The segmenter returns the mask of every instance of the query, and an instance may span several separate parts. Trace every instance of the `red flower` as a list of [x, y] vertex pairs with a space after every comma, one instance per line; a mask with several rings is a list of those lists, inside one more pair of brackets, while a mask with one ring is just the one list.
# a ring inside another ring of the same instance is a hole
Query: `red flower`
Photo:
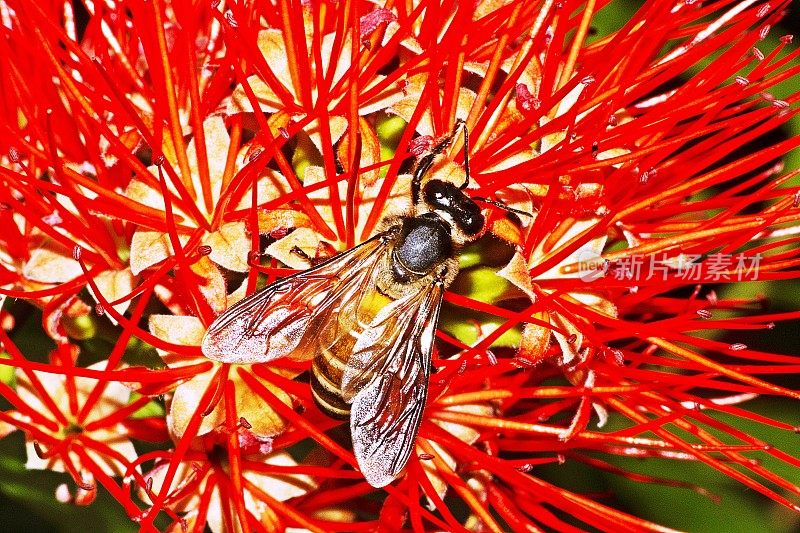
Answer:
[[[222, 530], [367, 530], [382, 524], [421, 530], [571, 530], [573, 522], [603, 529], [665, 529], [616, 509], [601, 493], [577, 494], [544, 477], [542, 464], [568, 462], [646, 482], [682, 486], [709, 495], [706, 487], [642, 474], [619, 458], [656, 458], [703, 463], [793, 510], [800, 490], [786, 473], [798, 460], [741, 429], [745, 420], [792, 432], [793, 426], [738, 405], [759, 395], [799, 397], [773, 376], [796, 373], [798, 358], [749, 348], [742, 333], [780, 327], [799, 312], [766, 312], [758, 299], [736, 293], [743, 286], [797, 277], [800, 191], [778, 161], [800, 142], [797, 136], [754, 149], [752, 142], [795, 118], [797, 95], [772, 97], [773, 86], [798, 79], [797, 52], [765, 40], [789, 2], [648, 2], [616, 30], [593, 36], [592, 25], [613, 3], [550, 2], [408, 3], [191, 3], [130, 1], [86, 4], [87, 14], [72, 5], [1, 2], [0, 138], [0, 294], [42, 307], [43, 333], [58, 344], [48, 362], [35, 361], [22, 339], [0, 334], [18, 378], [3, 381], [0, 392], [15, 408], [1, 415], [2, 432], [25, 431], [31, 466], [69, 472], [79, 488], [76, 500], [87, 504], [98, 480], [147, 531], [164, 511], [177, 527]], [[412, 210], [411, 164], [452, 132], [463, 121], [425, 175], [460, 186], [473, 198], [487, 220], [480, 239], [459, 251], [460, 272], [444, 296], [424, 411], [414, 451], [401, 475], [383, 490], [374, 488], [361, 476], [346, 427], [317, 408], [309, 386], [310, 362], [284, 357], [266, 363], [210, 361], [200, 349], [203, 334], [219, 315], [257, 288], [360, 244]], [[97, 351], [97, 339], [114, 337], [113, 347]]]

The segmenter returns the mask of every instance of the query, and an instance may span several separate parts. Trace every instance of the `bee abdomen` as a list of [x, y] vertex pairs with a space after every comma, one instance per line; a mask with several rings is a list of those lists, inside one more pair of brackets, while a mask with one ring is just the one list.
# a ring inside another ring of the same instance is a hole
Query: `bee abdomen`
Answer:
[[341, 396], [341, 381], [344, 363], [329, 350], [327, 353], [318, 355], [313, 359], [310, 383], [313, 399], [320, 409], [328, 415], [335, 418], [348, 419], [350, 412], [350, 406]]

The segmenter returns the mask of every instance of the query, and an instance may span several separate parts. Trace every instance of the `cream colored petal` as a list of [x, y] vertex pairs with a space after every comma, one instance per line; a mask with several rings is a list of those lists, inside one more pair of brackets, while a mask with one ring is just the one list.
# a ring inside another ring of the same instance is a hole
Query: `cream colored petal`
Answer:
[[275, 231], [284, 230], [294, 228], [313, 228], [313, 224], [310, 218], [305, 213], [291, 209], [274, 209], [276, 210], [262, 211], [258, 211], [258, 218], [259, 232], [263, 235], [267, 235]]
[[[365, 168], [373, 166], [381, 161], [381, 148], [377, 133], [372, 125], [363, 118], [359, 118], [359, 127], [361, 143], [360, 162], [360, 168]], [[339, 159], [343, 167], [346, 174], [351, 172], [350, 161], [350, 134], [344, 136], [337, 150]], [[359, 174], [360, 183], [358, 189], [359, 190], [366, 186], [372, 185], [380, 176], [380, 170], [377, 169]]]
[[[133, 179], [126, 188], [123, 195], [132, 200], [143, 205], [162, 211], [165, 210], [164, 196], [160, 187], [155, 187], [137, 179]], [[182, 209], [173, 201], [171, 205], [176, 224], [190, 219]], [[171, 180], [167, 178], [166, 180], [168, 192], [178, 197]], [[152, 175], [158, 179], [159, 171], [156, 166], [150, 166], [148, 169]], [[177, 167], [177, 163], [172, 164]]]
[[243, 533], [241, 527], [238, 522], [238, 519], [234, 518], [235, 523], [232, 531], [227, 530], [225, 524], [225, 520], [223, 517], [222, 502], [220, 497], [218, 488], [215, 486], [212, 491], [212, 494], [209, 501], [209, 506], [206, 515], [206, 524], [213, 533]]
[[[404, 37], [400, 42], [400, 45], [407, 50], [415, 54], [422, 54], [424, 50], [417, 40], [413, 37]], [[391, 21], [387, 24], [382, 44], [384, 47], [389, 41], [402, 27], [396, 21]]]
[[[130, 268], [133, 275], [137, 275], [146, 269], [161, 262], [174, 254], [169, 235], [161, 232], [148, 230], [136, 230], [133, 235], [130, 250]], [[179, 235], [178, 237], [180, 244], [185, 244], [189, 239], [189, 235]]]
[[[449, 421], [439, 420], [433, 418], [434, 422], [451, 435], [468, 444], [473, 444], [480, 434], [475, 428]], [[444, 496], [449, 485], [439, 474], [433, 460], [421, 462], [422, 467], [440, 498]], [[494, 415], [493, 408], [486, 404], [466, 404], [449, 406], [444, 410], [453, 412], [471, 414], [490, 417]], [[434, 453], [446, 463], [451, 469], [455, 470], [457, 465], [455, 457], [435, 442], [429, 441]], [[417, 454], [424, 453], [422, 449], [417, 446]], [[430, 500], [428, 506], [432, 506]]]
[[17, 430], [17, 426], [5, 421], [0, 421], [0, 440], [4, 437]]
[[351, 40], [350, 33], [346, 34], [340, 46], [340, 54], [338, 58], [333, 58], [333, 46], [337, 36], [334, 32], [323, 36], [321, 51], [323, 75], [327, 78], [331, 66], [331, 62], [335, 60], [335, 68], [333, 80], [329, 85], [335, 86], [348, 72], [351, 66]]
[[74, 279], [82, 275], [82, 270], [79, 263], [70, 255], [56, 249], [44, 248], [39, 248], [32, 252], [30, 258], [25, 264], [22, 270], [22, 275], [31, 280], [46, 283], [63, 283]]
[[[258, 205], [284, 196], [291, 192], [291, 187], [287, 179], [283, 175], [276, 171], [271, 169], [265, 169], [256, 184], [257, 201], [256, 205]], [[252, 205], [252, 192], [249, 188], [248, 191], [244, 194], [236, 208], [236, 210], [250, 209]], [[243, 168], [247, 163], [247, 148], [243, 148], [237, 158], [237, 168]]]
[[[448, 490], [449, 485], [439, 473], [433, 460], [425, 460], [420, 463], [431, 484], [439, 497], [443, 498]], [[434, 454], [446, 463], [451, 470], [455, 470], [457, 464], [454, 457], [437, 443], [429, 440], [429, 444], [434, 451]], [[428, 509], [436, 508], [431, 499], [426, 496], [428, 503]], [[427, 453], [417, 446], [416, 451], [417, 455]]]
[[[532, 364], [537, 363], [543, 359], [550, 345], [550, 342], [552, 329], [538, 323], [527, 323], [524, 328], [517, 357], [527, 363]], [[542, 312], [537, 314], [533, 317], [544, 322], [549, 322], [549, 314]]]
[[[279, 98], [268, 84], [263, 81], [257, 76], [254, 75], [247, 78], [247, 82], [256, 97], [259, 109], [264, 112], [268, 113], [272, 113], [284, 108], [286, 106]], [[230, 98], [226, 99], [223, 104], [225, 114], [229, 115], [248, 112], [254, 112], [255, 110], [242, 85], [241, 84], [236, 86]]]
[[[170, 493], [176, 493], [188, 483], [197, 483], [202, 480], [202, 485], [198, 486], [197, 490], [189, 490], [184, 492], [189, 496], [177, 501], [172, 500], [170, 504], [172, 509], [177, 512], [183, 512], [197, 507], [200, 496], [206, 483], [206, 479], [198, 480], [194, 469], [191, 462], [184, 461], [179, 463], [170, 484]], [[163, 490], [164, 484], [169, 467], [169, 463], [165, 461], [156, 464], [154, 468], [145, 474], [145, 478], [151, 485], [151, 492], [157, 495]], [[152, 505], [152, 500], [143, 488], [139, 488], [138, 493], [140, 499], [149, 505]]]
[[[122, 383], [114, 381], [108, 381], [103, 384], [102, 394], [93, 406], [86, 418], [86, 423], [101, 419], [115, 412], [128, 405], [132, 391]], [[86, 377], [76, 377], [74, 381], [77, 393], [78, 400], [80, 404], [84, 404], [94, 389], [101, 384], [99, 380]], [[87, 367], [93, 370], [98, 370], [102, 371], [106, 370], [107, 366], [106, 361], [102, 361]], [[113, 435], [120, 435], [117, 431]]]
[[[486, 170], [486, 172], [492, 171], [492, 172], [511, 169], [516, 166], [521, 164], [528, 163], [540, 155], [534, 149], [526, 149], [519, 152], [516, 152], [503, 159], [499, 159], [493, 162]], [[546, 186], [534, 184], [529, 184], [528, 187], [535, 187], [546, 188]]]
[[[577, 102], [585, 86], [579, 82], [561, 101], [557, 106], [555, 115], [551, 118], [543, 116], [540, 121], [540, 126], [544, 126], [554, 118], [560, 117], [568, 112]], [[566, 132], [562, 131], [557, 131], [542, 138], [540, 146], [540, 153], [546, 152], [561, 142], [566, 138]]]
[[228, 295], [228, 305], [231, 306], [235, 304], [247, 295], [248, 278], [245, 278], [238, 288]]
[[[161, 191], [144, 182], [137, 179], [132, 179], [129, 183], [124, 192], [124, 196], [140, 204], [164, 211], [165, 205], [163, 195]], [[150, 168], [155, 169], [155, 167], [148, 167]]]
[[472, 61], [468, 61], [463, 64], [463, 69], [468, 72], [479, 75], [481, 77], [485, 77], [488, 70], [489, 61], [477, 62]]
[[[402, 174], [397, 177], [391, 189], [388, 197], [383, 207], [382, 220], [394, 216], [401, 216], [406, 215], [412, 212], [413, 207], [411, 199], [411, 186], [412, 176], [408, 174]], [[383, 180], [379, 180], [371, 184], [367, 184], [362, 191], [362, 196], [359, 202], [358, 213], [358, 218], [356, 228], [356, 235], [361, 235], [363, 229], [363, 225], [369, 217], [371, 213], [375, 208], [375, 202], [383, 184]]]
[[[322, 187], [307, 193], [308, 198], [312, 201], [317, 211], [323, 220], [333, 220], [333, 208], [335, 207], [331, 201], [331, 196], [330, 189], [326, 183], [326, 187]], [[326, 181], [326, 177], [324, 169], [318, 166], [308, 166], [304, 172], [303, 185], [310, 188]], [[346, 199], [347, 193], [347, 184], [346, 180], [340, 180], [334, 185], [337, 187], [340, 200]], [[341, 203], [338, 209], [343, 210], [344, 203]]]
[[[203, 122], [203, 134], [208, 167], [208, 176], [210, 183], [211, 198], [208, 199], [212, 206], [216, 205], [216, 201], [220, 196], [223, 176], [225, 171], [227, 156], [230, 144], [230, 137], [227, 131], [224, 120], [221, 116], [212, 116]], [[196, 136], [188, 144], [186, 153], [192, 175], [194, 189], [200, 194], [204, 190], [203, 185], [200, 181], [200, 174], [198, 167]], [[199, 205], [205, 204], [199, 201]]]
[[[534, 57], [526, 63], [516, 83], [524, 84], [533, 96], [538, 96], [541, 79], [541, 67], [538, 58]], [[511, 56], [505, 60], [501, 66], [502, 70], [507, 73], [511, 72], [517, 59], [517, 56]]]
[[[392, 83], [382, 89], [368, 100], [363, 102], [359, 102], [359, 115], [363, 116], [387, 109], [404, 98], [401, 85], [397, 83]], [[380, 75], [375, 75], [370, 81], [366, 88], [361, 90], [362, 94], [375, 87], [382, 82], [387, 77]]]
[[320, 241], [319, 235], [310, 228], [298, 228], [283, 238], [271, 244], [266, 248], [265, 253], [276, 259], [285, 265], [298, 270], [304, 270], [311, 266], [305, 258], [293, 251], [295, 248], [299, 248], [309, 257], [314, 258]]
[[486, 16], [494, 13], [504, 6], [510, 4], [514, 0], [483, 0], [475, 3], [473, 15], [473, 20], [478, 20]]
[[[69, 408], [68, 399], [64, 385], [65, 381], [65, 376], [57, 373], [34, 371], [30, 371], [34, 374], [47, 394], [62, 413], [68, 412]], [[17, 368], [15, 373], [16, 379], [16, 391], [21, 401], [30, 409], [46, 416], [51, 413], [50, 408], [45, 405], [40, 398], [39, 393], [33, 388], [27, 372]]]
[[129, 464], [135, 461], [138, 456], [133, 444], [128, 438], [124, 436], [124, 429], [120, 426], [117, 431], [104, 430], [91, 432], [90, 437], [94, 440], [102, 443], [110, 448], [113, 452], [122, 456], [126, 461], [120, 461], [114, 456], [102, 454], [97, 451], [88, 448], [85, 450], [87, 454], [101, 469], [106, 474], [112, 477], [124, 477]]
[[[435, 423], [441, 427], [449, 434], [468, 444], [474, 443], [481, 433], [473, 427], [455, 422], [434, 419]], [[490, 417], [495, 415], [493, 407], [488, 404], [462, 404], [449, 406], [444, 409], [445, 411]]]
[[[65, 472], [66, 470], [63, 461], [58, 454], [45, 459], [39, 457], [39, 453], [36, 449], [32, 440], [26, 440], [25, 444], [26, 456], [25, 468], [29, 470], [49, 470], [55, 472]], [[47, 451], [46, 446], [43, 450]]]
[[282, 31], [278, 29], [266, 29], [258, 33], [258, 47], [270, 68], [277, 78], [289, 92], [294, 93], [292, 89], [292, 80], [289, 68], [287, 53]]
[[[170, 433], [174, 439], [181, 438], [184, 434], [216, 372], [210, 371], [195, 376], [190, 380], [179, 385], [175, 389], [168, 407], [167, 423]], [[207, 415], [202, 417], [202, 422], [197, 431], [198, 436], [206, 434], [225, 422], [224, 399], [220, 399], [215, 409]]]
[[507, 280], [528, 295], [532, 302], [538, 299], [533, 287], [525, 258], [516, 250], [508, 264], [498, 271], [497, 275]]
[[225, 280], [217, 266], [207, 257], [203, 257], [189, 267], [196, 276], [198, 289], [216, 315], [222, 314], [227, 307], [227, 290]]
[[245, 223], [238, 221], [224, 224], [216, 231], [204, 237], [203, 243], [211, 247], [211, 252], [209, 256], [211, 260], [229, 270], [240, 272], [245, 272], [249, 269], [248, 262], [248, 257], [251, 247], [251, 240], [247, 233]]
[[339, 141], [347, 129], [348, 125], [348, 121], [345, 117], [333, 115], [328, 118], [327, 126], [322, 126], [319, 119], [313, 119], [304, 129], [317, 149], [322, 153], [323, 149], [323, 143], [320, 128], [325, 127], [330, 129], [331, 143], [334, 144]]
[[199, 318], [191, 316], [159, 315], [151, 315], [149, 318], [149, 327], [150, 333], [162, 340], [172, 344], [188, 346], [200, 346], [201, 342], [206, 330]]
[[[236, 408], [237, 416], [245, 419], [250, 425], [250, 431], [261, 437], [269, 437], [281, 433], [285, 428], [286, 423], [274, 410], [269, 402], [245, 383], [238, 374], [237, 367], [232, 367], [229, 379], [234, 382], [236, 390]], [[168, 426], [174, 437], [181, 437], [186, 430], [215, 373], [207, 372], [193, 378], [189, 381], [178, 386], [175, 390], [169, 406]], [[225, 422], [225, 401], [222, 397], [212, 411], [203, 418], [197, 434], [202, 435], [213, 430]], [[284, 404], [291, 405], [291, 398], [280, 389], [256, 377], [261, 383]]]
[[[110, 270], [100, 273], [94, 280], [101, 295], [108, 302], [112, 302], [128, 295], [134, 290], [135, 278], [130, 269], [126, 269], [122, 270]], [[124, 314], [130, 304], [130, 300], [126, 300], [111, 307], [120, 314]], [[106, 315], [112, 323], [116, 324], [116, 320], [111, 315]], [[95, 300], [99, 303], [98, 299], [94, 293], [94, 290], [89, 287], [91, 293]]]
[[[283, 501], [303, 495], [314, 489], [317, 485], [311, 477], [303, 474], [290, 474], [280, 475], [249, 471], [246, 471], [244, 475], [246, 479], [278, 501]], [[287, 452], [277, 452], [264, 459], [265, 464], [288, 467], [297, 466], [297, 462]]]
[[[235, 368], [232, 377], [236, 387], [236, 408], [238, 416], [246, 419], [250, 425], [250, 431], [256, 435], [263, 437], [270, 437], [281, 433], [285, 430], [286, 422], [273, 408], [271, 402], [266, 399], [256, 390], [251, 389], [241, 378]], [[293, 402], [290, 396], [280, 388], [257, 377], [255, 378], [263, 385], [283, 404], [291, 407]]]
[[618, 318], [618, 311], [616, 305], [611, 301], [597, 293], [570, 291], [567, 295], [585, 306], [603, 314], [611, 318]]
[[569, 365], [580, 360], [580, 349], [584, 337], [582, 331], [572, 322], [562, 315], [554, 311], [550, 313], [551, 320], [556, 327], [567, 333], [567, 336], [557, 331], [553, 330], [552, 334], [559, 344], [562, 351], [562, 356], [558, 362], [559, 366], [564, 365]]
[[[417, 79], [406, 88], [405, 93], [408, 95], [387, 109], [387, 112], [395, 114], [403, 118], [406, 122], [410, 122], [413, 115], [418, 106], [424, 84], [424, 80]], [[465, 120], [468, 115], [473, 103], [475, 102], [476, 94], [469, 89], [461, 88], [459, 93], [455, 118]], [[429, 109], [426, 109], [416, 126], [416, 131], [421, 135], [435, 136], [444, 133], [434, 131], [432, 119]]]
[[[596, 159], [600, 161], [607, 160], [627, 155], [631, 153], [631, 151], [625, 148], [611, 148], [600, 152], [597, 154]], [[621, 168], [624, 163], [617, 163], [610, 165], [614, 168]]]

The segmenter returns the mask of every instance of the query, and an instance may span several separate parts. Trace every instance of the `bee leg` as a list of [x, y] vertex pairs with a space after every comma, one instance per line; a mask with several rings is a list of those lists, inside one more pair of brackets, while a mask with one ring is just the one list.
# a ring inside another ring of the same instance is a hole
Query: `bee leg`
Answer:
[[420, 158], [414, 170], [411, 184], [412, 198], [412, 202], [416, 205], [419, 201], [419, 195], [421, 188], [421, 183], [423, 178], [432, 166], [436, 156], [444, 152], [447, 147], [449, 147], [456, 135], [459, 128], [463, 128], [465, 137], [464, 150], [464, 161], [466, 177], [465, 182], [459, 187], [463, 190], [469, 184], [470, 178], [468, 155], [469, 148], [468, 131], [464, 122], [462, 119], [457, 119], [451, 134], [445, 137], [437, 144], [424, 156]]
[[465, 182], [459, 187], [462, 191], [468, 187], [470, 180], [469, 151], [469, 132], [467, 127], [463, 120], [457, 119], [455, 128], [454, 127], [453, 137], [455, 134], [455, 129], [461, 126], [463, 127], [464, 136], [463, 153], [465, 177]]
[[415, 205], [419, 203], [419, 199], [422, 179], [433, 164], [433, 161], [436, 154], [431, 152], [420, 159], [417, 164], [414, 170], [411, 183], [412, 203]]
[[295, 246], [290, 249], [290, 253], [292, 253], [298, 256], [304, 260], [309, 263], [310, 266], [314, 266], [315, 264], [321, 262], [318, 260], [308, 255], [303, 249], [298, 246]]

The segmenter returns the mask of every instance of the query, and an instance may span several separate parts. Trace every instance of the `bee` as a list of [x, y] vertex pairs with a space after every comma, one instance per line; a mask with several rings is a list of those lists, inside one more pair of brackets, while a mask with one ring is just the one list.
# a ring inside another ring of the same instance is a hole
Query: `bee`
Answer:
[[382, 231], [365, 242], [304, 271], [276, 281], [232, 306], [211, 324], [202, 342], [204, 356], [224, 363], [245, 364], [262, 363], [288, 356], [300, 360], [312, 359], [310, 382], [313, 398], [324, 413], [337, 418], [349, 418], [354, 453], [364, 478], [374, 487], [383, 487], [401, 475], [412, 453], [426, 403], [433, 345], [444, 291], [459, 271], [457, 251], [480, 235], [486, 222], [477, 203], [463, 192], [469, 183], [468, 134], [464, 126], [465, 182], [460, 186], [427, 175], [464, 123], [458, 122], [454, 130], [417, 161], [411, 178], [411, 213], [384, 221]]

